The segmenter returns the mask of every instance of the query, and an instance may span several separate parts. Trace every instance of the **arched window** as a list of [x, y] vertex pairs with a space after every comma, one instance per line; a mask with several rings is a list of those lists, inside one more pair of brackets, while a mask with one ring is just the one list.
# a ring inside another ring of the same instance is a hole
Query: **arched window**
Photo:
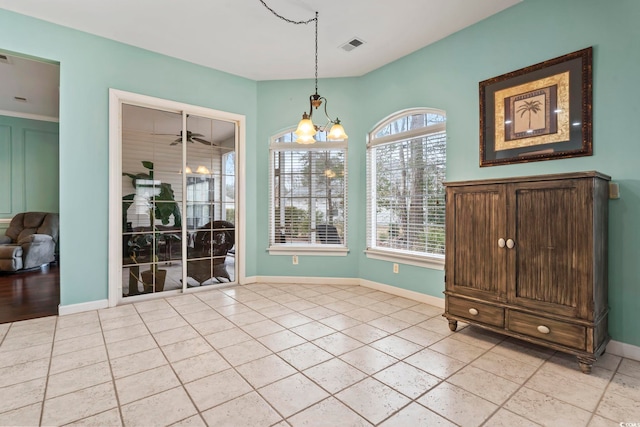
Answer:
[[339, 254], [346, 255], [346, 226], [347, 141], [326, 141], [326, 132], [318, 132], [316, 136], [317, 142], [311, 145], [296, 144], [294, 130], [290, 129], [271, 138], [270, 147], [270, 242], [269, 249], [270, 253], [315, 254]]
[[446, 174], [446, 117], [444, 111], [432, 109], [413, 109], [401, 111], [383, 120], [369, 135], [367, 150], [367, 255], [372, 258], [397, 259], [406, 263], [442, 268], [444, 260], [445, 236], [444, 230], [445, 220], [444, 182]]

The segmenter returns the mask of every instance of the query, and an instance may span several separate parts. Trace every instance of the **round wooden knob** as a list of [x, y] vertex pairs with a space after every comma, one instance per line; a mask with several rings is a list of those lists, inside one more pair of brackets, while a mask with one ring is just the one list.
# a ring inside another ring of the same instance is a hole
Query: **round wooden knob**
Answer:
[[478, 310], [474, 308], [471, 308], [468, 310], [471, 315], [475, 316], [479, 314]]
[[550, 329], [547, 326], [541, 325], [537, 327], [537, 330], [541, 333], [545, 334], [549, 334], [550, 333]]

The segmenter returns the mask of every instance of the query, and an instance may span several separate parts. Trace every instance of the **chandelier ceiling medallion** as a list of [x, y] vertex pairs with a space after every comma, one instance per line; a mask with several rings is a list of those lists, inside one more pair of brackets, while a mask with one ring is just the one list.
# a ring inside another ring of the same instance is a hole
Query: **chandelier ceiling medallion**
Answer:
[[[312, 144], [316, 142], [315, 136], [318, 131], [323, 132], [329, 129], [327, 135], [327, 140], [346, 140], [348, 137], [339, 119], [331, 119], [327, 111], [327, 99], [318, 94], [318, 14], [316, 10], [314, 18], [304, 21], [297, 21], [291, 20], [280, 15], [267, 5], [264, 0], [259, 1], [274, 15], [280, 19], [292, 24], [308, 24], [314, 21], [315, 27], [315, 93], [309, 96], [309, 115], [305, 110], [295, 132], [297, 136], [296, 142], [302, 144]], [[328, 122], [323, 126], [319, 126], [313, 123], [312, 119], [313, 111], [322, 105], [324, 100], [324, 112]]]

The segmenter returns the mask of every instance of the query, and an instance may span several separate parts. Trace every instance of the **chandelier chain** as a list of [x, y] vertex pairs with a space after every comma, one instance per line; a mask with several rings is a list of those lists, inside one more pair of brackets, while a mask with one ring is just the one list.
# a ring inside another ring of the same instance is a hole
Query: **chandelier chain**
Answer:
[[[279, 19], [292, 24], [309, 24], [314, 21], [315, 31], [315, 71], [315, 93], [309, 96], [309, 113], [304, 112], [295, 132], [293, 132], [297, 135], [296, 142], [300, 144], [312, 144], [316, 142], [315, 135], [319, 132], [327, 132], [326, 136], [328, 140], [347, 140], [347, 136], [341, 123], [338, 117], [334, 120], [328, 115], [327, 108], [328, 103], [327, 99], [318, 94], [318, 32], [319, 12], [315, 10], [315, 17], [311, 19], [299, 21], [292, 20], [279, 14], [266, 4], [265, 0], [259, 0], [266, 9]], [[324, 113], [328, 121], [326, 125], [320, 126], [312, 122], [313, 111], [318, 109], [324, 103]]]
[[308, 20], [302, 21], [295, 21], [287, 18], [279, 14], [266, 4], [264, 0], [259, 0], [271, 13], [282, 20], [286, 21], [286, 22], [298, 25], [299, 24], [308, 24], [314, 21], [318, 22], [317, 21], [317, 17], [318, 13], [316, 11], [316, 15], [315, 18], [312, 18]]
[[308, 20], [299, 21], [295, 21], [287, 18], [279, 14], [266, 4], [264, 0], [259, 0], [263, 5], [266, 8], [274, 15], [280, 19], [284, 21], [289, 23], [298, 25], [303, 24], [308, 24], [315, 21], [315, 92], [317, 95], [318, 89], [318, 11], [315, 12], [315, 17]]
[[315, 15], [315, 92], [317, 95], [318, 89], [318, 13], [316, 10]]

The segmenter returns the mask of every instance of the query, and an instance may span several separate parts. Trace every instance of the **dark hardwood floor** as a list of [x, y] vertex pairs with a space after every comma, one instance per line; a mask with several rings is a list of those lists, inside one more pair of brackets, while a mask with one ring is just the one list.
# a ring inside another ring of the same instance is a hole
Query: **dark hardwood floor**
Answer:
[[47, 267], [27, 272], [9, 274], [0, 272], [0, 323], [5, 323], [53, 315], [57, 315], [60, 296], [59, 266], [54, 264]]

